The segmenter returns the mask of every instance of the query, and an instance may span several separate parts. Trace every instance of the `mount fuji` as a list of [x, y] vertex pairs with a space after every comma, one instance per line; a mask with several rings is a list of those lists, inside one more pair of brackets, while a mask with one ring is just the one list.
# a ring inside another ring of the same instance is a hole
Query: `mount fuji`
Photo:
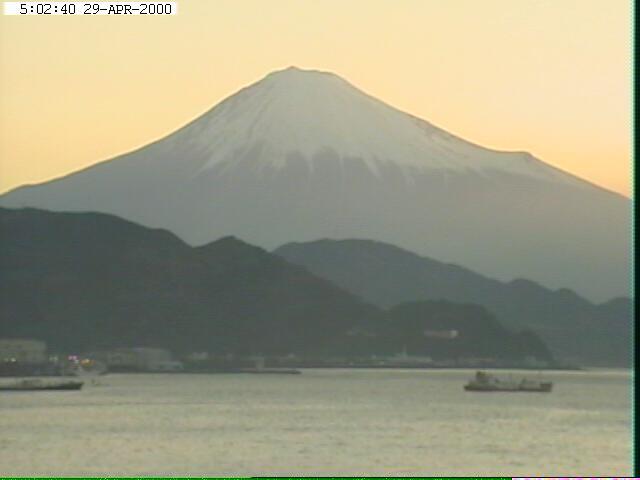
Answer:
[[271, 74], [231, 96], [174, 133], [137, 150], [50, 182], [17, 188], [0, 197], [3, 207], [35, 207], [58, 211], [94, 211], [114, 214], [147, 226], [166, 228], [194, 246], [231, 234], [265, 248], [322, 238], [364, 238], [386, 242], [433, 258], [454, 262], [504, 281], [523, 276], [553, 288], [569, 287], [598, 301], [629, 292], [630, 200], [544, 163], [526, 152], [504, 152], [483, 148], [373, 98], [334, 74], [291, 67]]

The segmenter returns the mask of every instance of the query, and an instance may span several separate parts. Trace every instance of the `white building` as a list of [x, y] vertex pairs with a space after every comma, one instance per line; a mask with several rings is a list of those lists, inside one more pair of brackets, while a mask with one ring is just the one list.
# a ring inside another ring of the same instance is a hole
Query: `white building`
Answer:
[[185, 358], [190, 362], [204, 362], [208, 360], [210, 356], [208, 352], [192, 352]]
[[95, 352], [87, 356], [103, 361], [110, 368], [127, 369], [145, 371], [180, 371], [183, 367], [182, 363], [173, 360], [171, 352], [165, 349], [144, 347], [137, 347], [133, 348], [119, 348], [111, 351]]
[[44, 363], [47, 361], [47, 348], [45, 342], [33, 339], [0, 339], [0, 362], [10, 362], [29, 363], [33, 364]]
[[456, 338], [459, 336], [459, 332], [453, 329], [451, 330], [424, 330], [423, 333], [425, 337], [431, 338], [444, 339], [451, 340]]
[[149, 371], [160, 370], [166, 364], [172, 361], [172, 356], [170, 352], [166, 350], [158, 348], [139, 347], [129, 349], [134, 353], [136, 360], [136, 366], [142, 370], [151, 370]]

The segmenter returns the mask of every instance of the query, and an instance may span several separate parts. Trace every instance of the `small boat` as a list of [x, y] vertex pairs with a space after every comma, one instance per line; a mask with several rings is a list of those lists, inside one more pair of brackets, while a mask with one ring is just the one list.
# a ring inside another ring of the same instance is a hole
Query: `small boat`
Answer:
[[24, 379], [11, 384], [0, 385], [0, 391], [54, 391], [63, 390], [67, 391], [72, 390], [80, 390], [85, 382], [79, 381], [60, 381], [48, 382], [38, 379]]
[[473, 379], [468, 382], [464, 387], [465, 391], [488, 392], [551, 392], [553, 386], [552, 382], [545, 382], [536, 380], [532, 380], [524, 378], [519, 381], [511, 380], [503, 380], [496, 377], [485, 372], [478, 371]]
[[283, 368], [242, 368], [238, 369], [236, 373], [266, 374], [301, 374], [301, 371], [297, 369]]

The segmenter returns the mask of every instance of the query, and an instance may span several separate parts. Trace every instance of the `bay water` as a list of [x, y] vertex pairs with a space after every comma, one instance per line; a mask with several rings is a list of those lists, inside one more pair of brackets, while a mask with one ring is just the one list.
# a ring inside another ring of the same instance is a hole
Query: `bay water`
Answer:
[[[469, 476], [630, 476], [632, 468], [631, 407], [631, 371], [625, 370], [559, 371], [541, 373], [541, 378], [555, 382], [552, 393], [480, 393], [463, 391], [463, 384], [475, 373], [471, 370], [432, 370], [304, 369], [300, 375], [210, 374], [109, 374], [90, 381], [78, 392], [0, 392], [0, 475], [79, 476], [83, 475], [144, 476], [158, 475], [221, 476], [284, 475]], [[497, 375], [538, 378], [538, 372], [501, 372]]]

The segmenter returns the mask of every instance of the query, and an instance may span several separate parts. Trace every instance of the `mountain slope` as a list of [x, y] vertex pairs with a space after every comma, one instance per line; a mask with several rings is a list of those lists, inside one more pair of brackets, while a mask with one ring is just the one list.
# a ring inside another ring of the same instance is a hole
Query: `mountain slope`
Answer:
[[[422, 305], [419, 316], [397, 316], [366, 304], [330, 283], [261, 249], [228, 236], [198, 248], [190, 247], [166, 231], [148, 229], [109, 215], [54, 213], [30, 209], [18, 210], [0, 210], [0, 337], [33, 337], [45, 340], [53, 351], [73, 352], [120, 346], [161, 346], [177, 352], [208, 351], [218, 354], [297, 354], [303, 357], [370, 355], [376, 353], [397, 353], [411, 337], [413, 349], [437, 348], [438, 358], [475, 357], [489, 348], [492, 358], [518, 362], [529, 356], [551, 361], [547, 348], [536, 338], [507, 330], [488, 313], [477, 307], [460, 305]], [[452, 341], [426, 338], [421, 331], [434, 322], [441, 328], [457, 328], [461, 337]]]
[[258, 248], [228, 237], [194, 250], [166, 231], [148, 229], [104, 214], [60, 214], [27, 209], [15, 211], [0, 209], [2, 237], [0, 255], [0, 336], [33, 336], [46, 339], [53, 347], [67, 350], [116, 345], [160, 345], [176, 350], [206, 350], [241, 353], [303, 352], [323, 348], [339, 333], [358, 323], [376, 318], [379, 313], [331, 284]]
[[406, 302], [421, 300], [444, 300], [482, 305], [495, 314], [502, 323], [513, 328], [530, 328], [538, 333], [551, 348], [556, 358], [583, 363], [630, 366], [631, 350], [631, 303], [629, 299], [619, 298], [600, 305], [595, 305], [567, 289], [553, 291], [528, 280], [520, 279], [509, 282], [497, 281], [456, 265], [447, 264], [414, 254], [394, 246], [365, 240], [350, 240], [340, 241], [323, 240], [307, 243], [290, 243], [273, 251], [291, 263], [303, 266], [312, 272], [359, 296], [366, 301], [385, 308]]
[[368, 238], [391, 243], [423, 254], [460, 263], [506, 281], [522, 275], [554, 288], [568, 286], [599, 300], [628, 292], [630, 201], [556, 169], [523, 152], [501, 152], [480, 147], [455, 136], [427, 122], [397, 110], [364, 93], [333, 74], [292, 68], [272, 74], [230, 97], [173, 134], [140, 149], [48, 183], [18, 188], [0, 198], [0, 205], [11, 207], [36, 207], [62, 211], [97, 211], [115, 214], [147, 226], [169, 229], [194, 246], [230, 234], [268, 249], [288, 241], [307, 241], [322, 238]]

